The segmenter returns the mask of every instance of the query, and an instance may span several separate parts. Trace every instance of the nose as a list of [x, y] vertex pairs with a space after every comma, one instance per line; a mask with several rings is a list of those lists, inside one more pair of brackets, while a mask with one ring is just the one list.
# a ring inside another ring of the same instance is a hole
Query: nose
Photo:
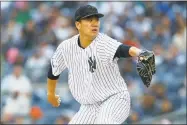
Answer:
[[99, 25], [99, 20], [96, 18], [95, 17], [92, 21], [92, 26], [94, 27], [98, 27]]

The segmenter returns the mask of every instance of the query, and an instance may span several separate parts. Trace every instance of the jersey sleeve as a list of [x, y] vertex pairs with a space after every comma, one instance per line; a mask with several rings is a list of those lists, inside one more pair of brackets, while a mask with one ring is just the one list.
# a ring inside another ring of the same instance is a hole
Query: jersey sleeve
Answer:
[[56, 50], [51, 59], [52, 74], [55, 76], [61, 75], [60, 74], [61, 72], [67, 68], [65, 61], [64, 56], [63, 48], [59, 46]]
[[104, 62], [108, 62], [112, 63], [114, 59], [115, 54], [118, 48], [122, 43], [118, 42], [118, 41], [111, 38], [105, 35], [104, 36], [102, 39], [102, 41], [99, 47], [100, 53], [101, 54], [99, 54], [102, 59]]

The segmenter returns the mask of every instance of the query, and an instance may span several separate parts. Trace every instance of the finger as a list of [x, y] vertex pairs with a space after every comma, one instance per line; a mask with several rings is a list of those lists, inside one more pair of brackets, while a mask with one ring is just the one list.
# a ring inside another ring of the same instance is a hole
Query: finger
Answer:
[[57, 107], [61, 104], [58, 103], [56, 103], [51, 106], [56, 107]]
[[56, 98], [60, 98], [60, 96], [59, 95], [55, 95]]
[[53, 105], [53, 107], [59, 107], [60, 105], [60, 103], [56, 103], [58, 104]]
[[140, 57], [141, 62], [143, 59], [143, 57]]
[[58, 102], [61, 103], [61, 99], [59, 99]]
[[53, 107], [58, 107], [58, 105], [53, 105]]
[[61, 97], [58, 97], [54, 98], [58, 101], [60, 98]]
[[58, 101], [61, 102], [61, 99], [59, 97]]
[[55, 105], [55, 106], [59, 106], [61, 102], [61, 100], [60, 99], [56, 100]]
[[58, 98], [56, 98], [58, 102], [61, 102], [61, 100], [59, 96]]
[[54, 106], [58, 105], [58, 101], [54, 99], [55, 100], [50, 100], [49, 103], [53, 106]]

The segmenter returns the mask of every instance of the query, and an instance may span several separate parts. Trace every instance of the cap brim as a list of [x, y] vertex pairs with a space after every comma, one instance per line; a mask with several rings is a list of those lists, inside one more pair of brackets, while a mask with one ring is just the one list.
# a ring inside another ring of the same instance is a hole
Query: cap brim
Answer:
[[92, 16], [97, 16], [99, 18], [103, 17], [104, 15], [100, 13], [96, 13], [94, 14], [90, 14], [83, 17], [80, 19], [86, 18]]

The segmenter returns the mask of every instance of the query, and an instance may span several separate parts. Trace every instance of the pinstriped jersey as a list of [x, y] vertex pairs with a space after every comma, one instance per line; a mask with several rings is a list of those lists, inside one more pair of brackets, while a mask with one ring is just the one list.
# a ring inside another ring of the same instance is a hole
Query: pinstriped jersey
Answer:
[[92, 41], [90, 45], [84, 49], [78, 45], [78, 41], [79, 35], [76, 35], [69, 39], [62, 42], [57, 48], [54, 54], [51, 59], [52, 72], [54, 76], [58, 75], [67, 67], [69, 72], [68, 79], [69, 88], [74, 98], [81, 104], [92, 104], [106, 99], [112, 95], [121, 91], [127, 90], [126, 84], [124, 80], [120, 74], [117, 62], [118, 58], [114, 58], [115, 52], [116, 54], [117, 49], [122, 43], [116, 41], [105, 34], [99, 33], [96, 38]]

